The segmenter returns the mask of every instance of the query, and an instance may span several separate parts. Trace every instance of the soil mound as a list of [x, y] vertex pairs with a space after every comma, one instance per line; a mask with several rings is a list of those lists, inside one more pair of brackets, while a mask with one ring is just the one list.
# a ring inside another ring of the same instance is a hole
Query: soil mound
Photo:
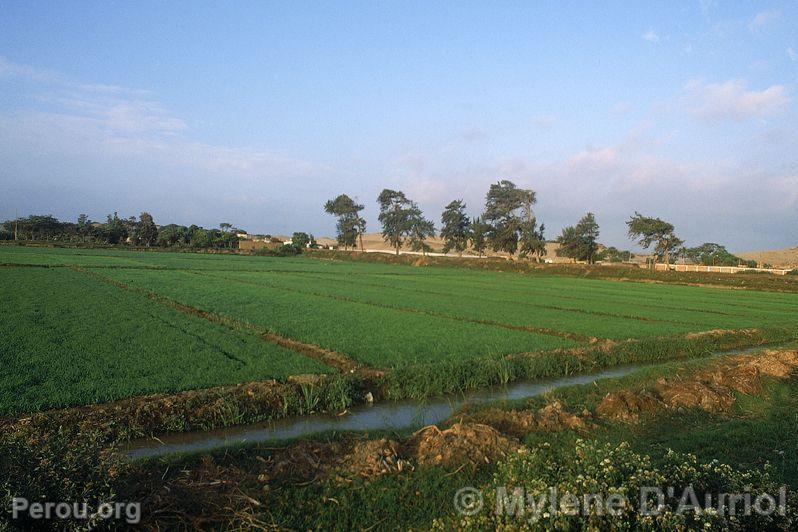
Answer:
[[364, 441], [356, 443], [349, 453], [342, 456], [338, 463], [333, 466], [337, 472], [346, 475], [352, 475], [364, 477], [371, 477], [414, 469], [410, 463], [399, 456], [399, 445], [395, 440], [384, 439]]
[[588, 423], [580, 416], [567, 412], [559, 401], [554, 401], [535, 412], [524, 410], [510, 410], [492, 409], [480, 412], [472, 418], [476, 422], [483, 423], [492, 427], [500, 432], [520, 439], [530, 432], [535, 431], [541, 431], [552, 432], [567, 429], [587, 429]]
[[778, 378], [787, 378], [798, 365], [798, 351], [794, 350], [792, 351], [765, 351], [763, 354], [740, 365], [741, 368], [752, 368], [761, 373], [770, 376]]
[[492, 426], [476, 423], [458, 423], [443, 431], [433, 425], [424, 428], [415, 433], [408, 442], [410, 453], [419, 464], [432, 465], [469, 464], [475, 467], [498, 460], [520, 447], [520, 443], [514, 439], [504, 436]]
[[609, 394], [604, 398], [597, 408], [597, 413], [599, 416], [629, 423], [637, 423], [641, 413], [653, 411], [661, 406], [661, 400], [649, 393], [643, 392], [634, 392], [627, 390], [622, 391]]
[[660, 379], [655, 386], [656, 392], [663, 404], [670, 408], [688, 408], [697, 407], [710, 412], [718, 412], [726, 410], [733, 404], [735, 399], [732, 389], [726, 386], [709, 384], [698, 380], [691, 380], [672, 382]]

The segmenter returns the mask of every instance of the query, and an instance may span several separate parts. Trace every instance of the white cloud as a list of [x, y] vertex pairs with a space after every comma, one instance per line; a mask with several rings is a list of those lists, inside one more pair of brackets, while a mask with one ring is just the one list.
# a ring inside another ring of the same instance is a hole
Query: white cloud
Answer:
[[791, 61], [795, 62], [798, 61], [798, 54], [792, 47], [788, 47], [786, 51], [787, 55]]
[[278, 185], [281, 180], [318, 177], [330, 171], [326, 166], [259, 149], [208, 144], [186, 137], [191, 131], [186, 122], [172, 113], [149, 91], [105, 84], [79, 84], [33, 68], [15, 64], [0, 56], [0, 77], [12, 77], [26, 82], [33, 107], [0, 114], [0, 130], [14, 131], [13, 137], [8, 137], [17, 146], [31, 148], [46, 154], [74, 154], [88, 160], [104, 157], [126, 162], [134, 167], [150, 165], [157, 168], [164, 185], [176, 174], [198, 172], [197, 179], [215, 180], [219, 177], [236, 181], [239, 193], [259, 193], [264, 185]]
[[643, 39], [649, 42], [654, 43], [658, 43], [660, 40], [660, 36], [652, 29], [647, 30], [642, 36]]
[[724, 120], [739, 121], [754, 118], [759, 118], [774, 114], [786, 107], [790, 100], [787, 90], [783, 85], [775, 85], [759, 91], [746, 89], [745, 82], [738, 79], [716, 84], [708, 84], [695, 80], [687, 84], [684, 89], [683, 99], [687, 104], [692, 114], [699, 119], [710, 121], [720, 121]]
[[781, 18], [781, 12], [771, 10], [769, 11], [763, 11], [756, 14], [751, 20], [748, 25], [748, 29], [753, 33], [757, 33], [765, 27]]

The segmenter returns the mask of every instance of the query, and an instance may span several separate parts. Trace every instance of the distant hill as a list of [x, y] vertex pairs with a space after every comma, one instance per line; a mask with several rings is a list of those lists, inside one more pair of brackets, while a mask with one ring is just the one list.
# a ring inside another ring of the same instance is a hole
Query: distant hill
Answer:
[[754, 260], [760, 263], [765, 263], [773, 265], [774, 267], [787, 269], [798, 268], [798, 247], [776, 250], [755, 251], [749, 252], [737, 253], [739, 257], [749, 260]]

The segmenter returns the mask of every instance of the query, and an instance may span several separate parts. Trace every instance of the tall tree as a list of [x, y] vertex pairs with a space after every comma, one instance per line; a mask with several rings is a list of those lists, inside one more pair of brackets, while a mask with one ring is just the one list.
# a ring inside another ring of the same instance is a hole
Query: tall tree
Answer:
[[135, 230], [135, 239], [137, 244], [149, 247], [157, 241], [158, 234], [158, 230], [152, 216], [146, 212], [142, 212]]
[[480, 217], [477, 217], [472, 220], [470, 228], [470, 240], [472, 249], [479, 254], [479, 257], [482, 257], [487, 246], [487, 233], [490, 228], [489, 224], [485, 223]]
[[529, 222], [533, 218], [532, 207], [536, 202], [536, 193], [531, 190], [518, 188], [515, 184], [507, 180], [503, 180], [495, 184], [491, 185], [486, 197], [486, 206], [483, 218], [490, 226], [487, 236], [494, 251], [503, 251], [512, 255], [517, 251], [522, 221]]
[[91, 234], [92, 228], [92, 223], [87, 214], [79, 214], [76, 227], [77, 232], [81, 239], [84, 243]]
[[407, 198], [403, 192], [389, 189], [384, 189], [378, 197], [378, 203], [380, 207], [380, 213], [378, 218], [382, 226], [382, 235], [385, 241], [395, 249], [396, 255], [399, 255], [400, 250], [405, 238], [409, 234], [412, 224], [412, 218], [414, 214], [413, 207], [413, 203]]
[[575, 263], [579, 255], [579, 249], [581, 245], [581, 240], [574, 226], [568, 226], [563, 228], [561, 234], [556, 240], [558, 247], [556, 251], [557, 256], [566, 257], [572, 259]]
[[102, 234], [105, 240], [110, 244], [117, 244], [123, 241], [128, 235], [128, 228], [124, 221], [118, 217], [118, 213], [114, 211], [113, 215], [108, 215], [106, 223], [102, 229]]
[[471, 231], [471, 222], [465, 212], [466, 204], [461, 200], [454, 200], [448, 204], [442, 214], [441, 219], [442, 226], [440, 234], [444, 242], [443, 253], [447, 253], [452, 250], [457, 251], [460, 256], [467, 247]]
[[559, 247], [557, 251], [558, 256], [563, 256], [593, 264], [597, 257], [599, 245], [597, 241], [599, 236], [599, 227], [592, 212], [587, 214], [581, 218], [575, 227], [571, 226], [564, 228], [562, 233], [557, 240]]
[[363, 250], [362, 236], [366, 228], [366, 223], [359, 213], [364, 209], [363, 205], [357, 203], [345, 194], [341, 194], [334, 199], [326, 202], [324, 207], [326, 212], [335, 216], [338, 218], [336, 226], [337, 238], [338, 243], [346, 249], [350, 247], [354, 248], [359, 240], [361, 251]]
[[537, 261], [540, 262], [546, 253], [546, 242], [544, 234], [545, 227], [542, 223], [538, 228], [535, 216], [528, 219], [522, 219], [520, 224], [519, 239], [519, 257], [524, 258], [531, 256], [535, 256]]
[[412, 251], [421, 251], [425, 256], [428, 251], [431, 251], [431, 247], [426, 243], [426, 239], [435, 236], [435, 232], [434, 223], [430, 220], [424, 218], [423, 214], [419, 207], [413, 202], [410, 203], [409, 223], [408, 234]]
[[673, 225], [658, 218], [646, 217], [635, 211], [635, 215], [631, 217], [626, 223], [628, 227], [628, 235], [630, 239], [636, 240], [639, 245], [647, 250], [653, 244], [656, 257], [663, 260], [665, 264], [670, 264], [670, 254], [681, 246], [684, 242], [675, 235]]

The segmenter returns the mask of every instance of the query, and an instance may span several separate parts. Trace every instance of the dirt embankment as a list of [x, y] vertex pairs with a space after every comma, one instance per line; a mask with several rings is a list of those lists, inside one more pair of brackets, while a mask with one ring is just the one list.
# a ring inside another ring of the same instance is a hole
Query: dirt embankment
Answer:
[[798, 366], [798, 351], [766, 351], [760, 355], [736, 357], [730, 360], [715, 364], [710, 368], [685, 377], [660, 378], [651, 386], [634, 390], [623, 390], [606, 395], [597, 408], [596, 413], [601, 417], [632, 423], [638, 422], [642, 415], [666, 409], [698, 408], [711, 412], [727, 411], [736, 401], [736, 393], [751, 394], [757, 393], [761, 388], [763, 376], [779, 378], [787, 378]]
[[264, 510], [264, 494], [285, 484], [302, 485], [322, 481], [349, 483], [357, 479], [371, 480], [384, 475], [401, 474], [421, 466], [476, 469], [495, 462], [523, 447], [519, 439], [532, 431], [589, 430], [599, 418], [636, 422], [642, 413], [671, 408], [702, 408], [713, 411], [725, 410], [733, 404], [735, 392], [755, 393], [761, 389], [763, 377], [787, 378], [798, 368], [798, 350], [788, 351], [768, 351], [754, 355], [743, 355], [716, 362], [692, 374], [659, 379], [643, 389], [628, 389], [608, 394], [594, 412], [569, 412], [556, 399], [535, 410], [517, 410], [487, 409], [462, 418], [445, 430], [435, 426], [426, 427], [404, 439], [346, 437], [332, 442], [300, 441], [278, 448], [254, 448], [245, 452], [203, 457], [198, 462], [172, 467], [166, 464], [138, 471], [143, 507], [156, 514], [145, 516], [145, 520], [156, 519], [158, 524], [170, 523], [179, 526], [210, 526], [214, 523], [255, 523]]

